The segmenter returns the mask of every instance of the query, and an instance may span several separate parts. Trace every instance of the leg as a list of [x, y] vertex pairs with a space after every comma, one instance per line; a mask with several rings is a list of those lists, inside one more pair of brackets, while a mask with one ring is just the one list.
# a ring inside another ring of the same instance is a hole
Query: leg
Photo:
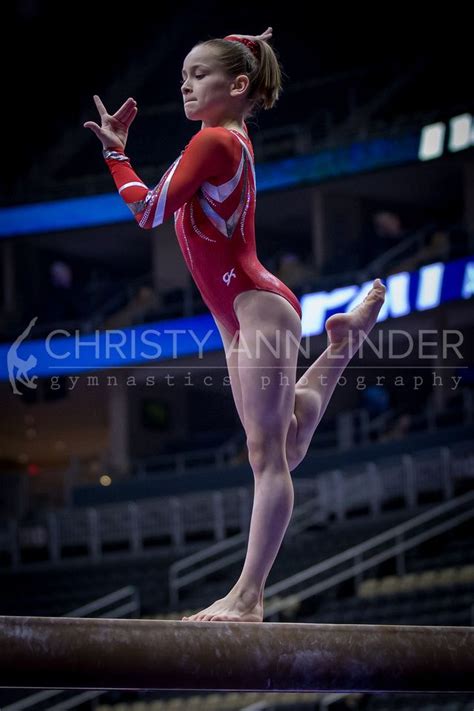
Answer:
[[[300, 441], [307, 442], [303, 434], [298, 432], [298, 423], [303, 422], [308, 423], [312, 415], [320, 410], [318, 395], [308, 388], [304, 389], [296, 387], [295, 394], [295, 403], [286, 441], [286, 455], [290, 472], [301, 462], [306, 452], [300, 445]], [[225, 326], [214, 316], [217, 325], [223, 342], [228, 370], [231, 382], [231, 387], [237, 411], [242, 424], [245, 429], [242, 395], [238, 363], [239, 355], [234, 338]]]
[[199, 621], [225, 620], [258, 621], [263, 620], [263, 588], [277, 554], [290, 519], [294, 501], [293, 487], [286, 457], [286, 441], [294, 410], [296, 365], [301, 334], [301, 322], [294, 308], [281, 296], [268, 292], [251, 290], [239, 295], [236, 300], [236, 311], [240, 324], [240, 338], [238, 362], [243, 411], [249, 456], [255, 480], [255, 494], [246, 560], [239, 580], [227, 596], [189, 619]]
[[362, 303], [348, 313], [335, 314], [326, 320], [325, 327], [328, 335], [329, 345], [321, 355], [306, 371], [296, 384], [296, 389], [300, 399], [300, 414], [298, 418], [297, 445], [294, 450], [300, 458], [297, 464], [304, 458], [314, 433], [326, 409], [340, 376], [374, 326], [385, 299], [385, 287], [378, 278]]
[[[296, 468], [305, 457], [315, 431], [326, 410], [339, 378], [351, 359], [374, 326], [379, 312], [384, 302], [386, 289], [382, 283], [375, 281], [374, 286], [361, 304], [348, 314], [335, 314], [326, 321], [326, 328], [330, 344], [315, 362], [309, 367], [296, 384], [294, 410], [288, 431], [286, 443], [286, 455], [290, 471]], [[224, 344], [231, 381], [234, 398], [244, 428], [242, 397], [238, 365], [238, 354], [232, 347], [232, 336], [221, 323], [217, 322]]]
[[242, 424], [245, 430], [241, 388], [238, 367], [238, 353], [235, 341], [232, 335], [222, 322], [214, 316], [217, 325], [223, 342], [227, 366], [230, 379], [232, 392], [237, 411]]

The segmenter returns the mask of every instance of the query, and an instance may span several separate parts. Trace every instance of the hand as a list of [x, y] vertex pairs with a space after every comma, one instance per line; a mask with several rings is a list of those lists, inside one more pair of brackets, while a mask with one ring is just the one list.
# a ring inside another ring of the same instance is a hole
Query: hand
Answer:
[[255, 39], [258, 39], [266, 41], [270, 39], [272, 36], [272, 28], [270, 25], [265, 31], [264, 33], [255, 37]]
[[109, 115], [98, 95], [94, 95], [94, 100], [101, 119], [101, 126], [99, 127], [97, 123], [90, 121], [83, 124], [83, 126], [92, 130], [102, 143], [104, 149], [121, 147], [124, 151], [128, 135], [128, 130], [138, 111], [136, 107], [136, 101], [132, 98], [127, 99], [114, 115]]
[[260, 35], [255, 36], [247, 35], [243, 35], [232, 33], [235, 37], [240, 37], [249, 39], [254, 41], [254, 40], [258, 39], [262, 40], [267, 41], [272, 37], [272, 27], [268, 27], [265, 31], [265, 32]]

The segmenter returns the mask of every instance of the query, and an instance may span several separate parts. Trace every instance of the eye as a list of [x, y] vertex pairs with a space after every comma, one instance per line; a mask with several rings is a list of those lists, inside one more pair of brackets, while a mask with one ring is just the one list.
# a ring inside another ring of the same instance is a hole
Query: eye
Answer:
[[[207, 75], [199, 75], [195, 74], [195, 77], [198, 79], [203, 78]], [[180, 86], [181, 85], [183, 84], [185, 80], [181, 79], [179, 82]]]

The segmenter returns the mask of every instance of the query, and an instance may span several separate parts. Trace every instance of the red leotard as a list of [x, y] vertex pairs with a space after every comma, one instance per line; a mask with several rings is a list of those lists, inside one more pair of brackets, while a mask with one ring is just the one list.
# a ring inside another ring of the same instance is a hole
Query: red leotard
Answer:
[[248, 290], [256, 289], [279, 294], [290, 302], [301, 318], [301, 307], [294, 293], [259, 262], [256, 252], [254, 223], [256, 194], [256, 186], [253, 148], [244, 123], [247, 136], [243, 136], [239, 131], [222, 127], [206, 127], [197, 132], [153, 189], [149, 189], [132, 169], [128, 158], [120, 148], [111, 148], [103, 154], [120, 193], [142, 228], [150, 229], [161, 224], [173, 214], [176, 234], [187, 265], [204, 300], [213, 315], [222, 322], [233, 336], [240, 329], [233, 303], [237, 295]]

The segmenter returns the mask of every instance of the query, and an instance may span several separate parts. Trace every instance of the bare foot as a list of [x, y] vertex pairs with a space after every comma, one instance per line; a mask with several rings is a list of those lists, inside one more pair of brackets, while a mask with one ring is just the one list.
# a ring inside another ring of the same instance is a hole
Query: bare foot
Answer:
[[261, 597], [259, 600], [251, 599], [245, 599], [231, 591], [227, 596], [215, 602], [207, 608], [189, 617], [183, 617], [181, 621], [225, 621], [248, 622], [263, 622], [263, 603]]
[[330, 344], [334, 346], [343, 346], [348, 343], [355, 348], [351, 355], [354, 355], [375, 324], [380, 310], [384, 302], [385, 298], [386, 288], [378, 277], [373, 283], [373, 286], [361, 303], [348, 313], [338, 313], [331, 316], [326, 320], [325, 325]]

